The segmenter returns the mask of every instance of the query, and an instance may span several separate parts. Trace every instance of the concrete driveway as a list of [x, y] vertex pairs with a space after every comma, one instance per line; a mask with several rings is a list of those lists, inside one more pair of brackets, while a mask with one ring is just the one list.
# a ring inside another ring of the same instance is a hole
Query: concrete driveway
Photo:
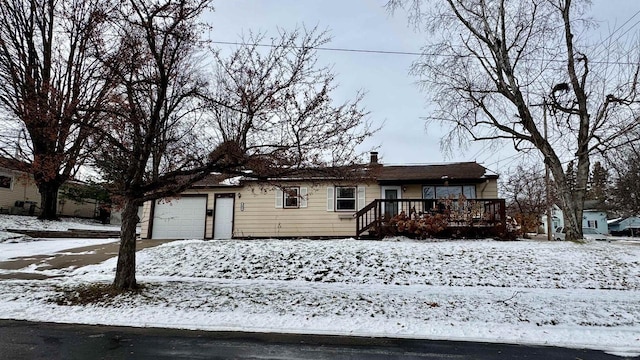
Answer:
[[[69, 249], [59, 253], [14, 258], [6, 261], [0, 261], [0, 270], [9, 270], [14, 271], [28, 267], [32, 267], [37, 271], [61, 269], [72, 267], [80, 267], [88, 265], [97, 264], [114, 257], [118, 256], [119, 240], [115, 242]], [[25, 272], [13, 272], [6, 274], [0, 274], [0, 279], [14, 279], [29, 280], [46, 279], [52, 277], [41, 274]], [[155, 240], [145, 239], [143, 240], [137, 240], [136, 246], [137, 250], [157, 246], [173, 240]]]

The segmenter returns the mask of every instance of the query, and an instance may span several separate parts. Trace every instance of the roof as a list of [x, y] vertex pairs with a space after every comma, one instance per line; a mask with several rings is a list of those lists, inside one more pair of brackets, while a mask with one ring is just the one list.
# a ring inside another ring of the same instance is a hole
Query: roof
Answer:
[[0, 168], [5, 168], [5, 169], [21, 171], [25, 172], [29, 172], [31, 168], [31, 166], [26, 162], [21, 161], [11, 158], [4, 157], [0, 157]]
[[196, 183], [193, 187], [212, 187], [241, 186], [244, 181], [316, 181], [342, 179], [359, 180], [376, 180], [380, 182], [391, 182], [400, 181], [404, 182], [457, 181], [480, 181], [488, 179], [497, 179], [498, 175], [490, 172], [490, 170], [475, 162], [417, 165], [389, 166], [385, 165], [373, 166], [369, 164], [339, 168], [334, 167], [299, 169], [288, 171], [278, 176], [269, 176], [262, 178], [252, 178], [251, 176], [231, 177], [218, 174], [211, 174], [204, 179]]
[[204, 188], [219, 187], [223, 188], [226, 187], [235, 187], [239, 184], [235, 183], [236, 177], [232, 177], [226, 176], [219, 174], [213, 173], [209, 174], [202, 179], [193, 184], [192, 187], [206, 187]]
[[607, 220], [607, 224], [610, 225], [617, 224], [623, 221], [626, 218], [621, 218], [621, 217], [619, 218], [611, 219]]
[[475, 162], [463, 162], [459, 163], [438, 164], [426, 165], [387, 166], [382, 166], [376, 178], [380, 181], [395, 181], [400, 180], [404, 181], [445, 180], [469, 180], [498, 178], [498, 175], [490, 173], [488, 169], [481, 165]]
[[585, 200], [584, 203], [583, 207], [583, 211], [605, 211], [605, 205], [602, 200]]
[[607, 223], [610, 225], [620, 224], [621, 223], [630, 221], [633, 222], [636, 220], [640, 221], [640, 217], [636, 216], [628, 216], [626, 217], [621, 217], [607, 220]]

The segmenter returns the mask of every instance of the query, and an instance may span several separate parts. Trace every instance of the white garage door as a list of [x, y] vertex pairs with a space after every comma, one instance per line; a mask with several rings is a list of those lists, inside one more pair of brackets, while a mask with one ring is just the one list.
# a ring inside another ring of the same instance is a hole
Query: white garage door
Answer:
[[157, 239], [203, 239], [205, 234], [206, 208], [207, 197], [183, 197], [169, 202], [162, 200], [157, 201], [155, 207], [154, 212], [152, 238]]

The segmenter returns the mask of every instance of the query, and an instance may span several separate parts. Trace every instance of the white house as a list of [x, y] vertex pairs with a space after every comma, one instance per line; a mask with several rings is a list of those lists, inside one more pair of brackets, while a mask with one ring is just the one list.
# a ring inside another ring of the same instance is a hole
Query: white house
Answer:
[[[595, 229], [599, 233], [604, 234], [608, 234], [609, 232], [607, 220], [607, 212], [596, 208], [597, 203], [593, 201], [585, 201], [585, 208], [583, 211], [583, 216], [582, 227]], [[564, 217], [562, 209], [554, 203], [552, 209], [552, 229], [556, 229], [558, 227], [564, 227]], [[544, 233], [546, 233], [547, 226], [546, 223], [547, 218], [544, 214], [541, 220], [543, 224]]]
[[[551, 213], [552, 231], [559, 227], [564, 227], [564, 220], [563, 213], [559, 206], [553, 204], [551, 209]], [[542, 221], [543, 233], [547, 234], [547, 217], [545, 213], [540, 221]]]

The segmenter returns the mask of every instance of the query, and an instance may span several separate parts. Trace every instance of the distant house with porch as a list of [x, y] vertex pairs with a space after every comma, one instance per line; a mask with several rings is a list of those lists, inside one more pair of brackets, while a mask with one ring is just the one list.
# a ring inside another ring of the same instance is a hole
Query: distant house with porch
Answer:
[[504, 199], [498, 199], [497, 175], [476, 162], [423, 165], [389, 166], [378, 163], [377, 153], [373, 152], [370, 163], [362, 165], [362, 176], [352, 179], [345, 179], [320, 170], [311, 174], [277, 178], [267, 182], [245, 179], [222, 183], [214, 176], [195, 185], [177, 198], [145, 203], [141, 226], [141, 238], [174, 238], [219, 239], [242, 238], [358, 237], [372, 234], [383, 227], [389, 219], [402, 213], [416, 217], [439, 212], [450, 212], [442, 206], [459, 209], [459, 198], [475, 207], [470, 219], [504, 225], [505, 215]]

